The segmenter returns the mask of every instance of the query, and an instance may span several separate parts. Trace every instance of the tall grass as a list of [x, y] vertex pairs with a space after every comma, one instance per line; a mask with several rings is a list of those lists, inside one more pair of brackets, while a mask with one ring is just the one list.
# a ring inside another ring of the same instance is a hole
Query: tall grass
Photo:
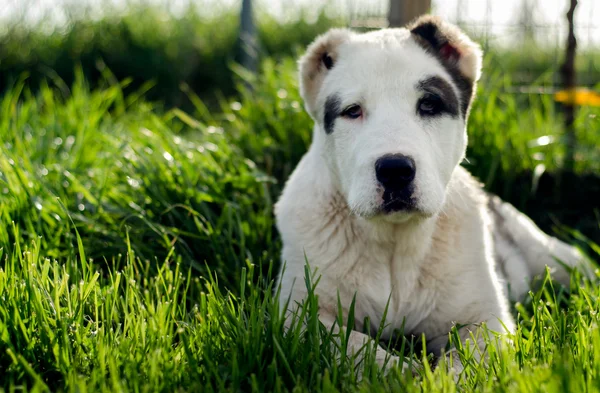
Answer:
[[248, 258], [260, 258], [261, 252], [276, 249], [272, 233], [271, 202], [264, 183], [269, 181], [250, 160], [245, 159], [238, 147], [229, 143], [221, 129], [194, 124], [194, 137], [184, 138], [178, 134], [188, 127], [179, 118], [188, 119], [180, 110], [158, 115], [149, 103], [137, 100], [137, 95], [123, 97], [120, 85], [90, 92], [81, 77], [73, 87], [71, 95], [66, 99], [47, 85], [34, 97], [26, 90], [15, 89], [2, 99], [0, 178], [0, 245], [10, 250], [17, 240], [11, 228], [14, 222], [25, 242], [39, 239], [41, 249], [49, 252], [49, 258], [74, 257], [72, 219], [81, 234], [89, 257], [111, 260], [112, 256], [128, 253], [124, 240], [127, 231], [137, 255], [146, 260], [162, 260], [174, 249], [199, 271], [209, 259], [224, 282], [242, 267]]
[[197, 278], [174, 254], [152, 266], [138, 258], [131, 247], [123, 258], [112, 259], [108, 267], [87, 261], [83, 247], [77, 246], [78, 256], [56, 260], [45, 256], [37, 240], [27, 244], [15, 243], [13, 250], [0, 250], [3, 263], [0, 269], [0, 359], [0, 388], [9, 391], [188, 391], [295, 391], [444, 392], [448, 391], [531, 392], [598, 391], [600, 333], [597, 328], [599, 288], [591, 283], [580, 285], [578, 275], [574, 276], [570, 291], [553, 287], [549, 281], [536, 293], [532, 293], [529, 307], [516, 305], [518, 328], [511, 342], [498, 351], [490, 340], [487, 364], [475, 362], [466, 349], [458, 350], [465, 368], [457, 382], [441, 367], [431, 370], [431, 359], [419, 357], [411, 346], [406, 355], [419, 365], [418, 375], [403, 374], [397, 369], [389, 370], [387, 377], [375, 366], [372, 346], [367, 346], [361, 354], [366, 359], [355, 369], [353, 359], [340, 355], [347, 336], [334, 334], [318, 322], [317, 298], [313, 295], [314, 281], [307, 280], [309, 294], [302, 313], [285, 331], [277, 291], [273, 292], [272, 281], [254, 281], [257, 267], [250, 265], [242, 269], [236, 295], [220, 289], [215, 274]]

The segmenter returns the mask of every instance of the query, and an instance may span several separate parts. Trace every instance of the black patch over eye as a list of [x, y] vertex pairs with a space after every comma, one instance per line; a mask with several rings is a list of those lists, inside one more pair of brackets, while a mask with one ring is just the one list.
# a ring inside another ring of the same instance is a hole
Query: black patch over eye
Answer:
[[355, 104], [348, 107], [344, 110], [342, 111], [341, 115], [344, 117], [352, 119], [356, 119], [362, 116], [362, 108], [358, 105]]
[[325, 132], [328, 134], [332, 133], [333, 131], [335, 120], [340, 114], [340, 101], [339, 97], [335, 94], [327, 97], [324, 110], [324, 124]]
[[324, 53], [321, 58], [322, 62], [329, 71], [333, 66], [333, 60], [331, 56], [327, 53]]
[[427, 94], [418, 101], [417, 109], [418, 113], [422, 116], [435, 116], [440, 114], [446, 110], [445, 105], [442, 99], [438, 96], [434, 94]]

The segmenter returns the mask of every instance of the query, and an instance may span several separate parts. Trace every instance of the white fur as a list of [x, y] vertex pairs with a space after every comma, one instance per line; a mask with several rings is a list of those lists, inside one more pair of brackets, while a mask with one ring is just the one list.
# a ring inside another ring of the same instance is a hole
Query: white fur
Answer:
[[[337, 300], [339, 295], [345, 317], [352, 299], [356, 293], [355, 330], [362, 330], [364, 317], [370, 317], [372, 332], [379, 326], [389, 299], [389, 306], [383, 338], [387, 338], [404, 324], [404, 334], [426, 334], [429, 351], [439, 351], [446, 345], [449, 330], [457, 323], [468, 325], [459, 331], [464, 339], [481, 323], [496, 332], [514, 331], [514, 323], [509, 312], [505, 287], [496, 270], [496, 252], [506, 264], [505, 270], [521, 296], [528, 288], [524, 279], [541, 272], [545, 263], [559, 268], [550, 255], [555, 250], [573, 266], [579, 257], [572, 248], [544, 234], [513, 207], [499, 203], [496, 218], [488, 213], [488, 197], [468, 172], [459, 165], [464, 156], [467, 142], [466, 118], [446, 116], [425, 120], [414, 111], [420, 94], [415, 86], [426, 77], [440, 76], [456, 88], [446, 68], [414, 40], [407, 29], [387, 29], [362, 35], [341, 29], [319, 38], [300, 62], [301, 89], [308, 111], [315, 120], [312, 145], [291, 176], [276, 207], [277, 224], [284, 244], [282, 259], [286, 268], [280, 278], [283, 304], [291, 297], [291, 306], [305, 297], [304, 268], [306, 258], [321, 279], [315, 291], [319, 295], [320, 317], [324, 323], [332, 324], [337, 314]], [[418, 211], [382, 214], [376, 209], [382, 204], [381, 189], [374, 174], [374, 163], [380, 156], [398, 153], [413, 157], [416, 164], [415, 192]], [[363, 117], [355, 120], [337, 118], [332, 134], [325, 134], [323, 123], [325, 100], [336, 93], [344, 106], [359, 102], [364, 112]], [[459, 70], [474, 82], [479, 78], [481, 58], [479, 47], [460, 32], [460, 47]], [[508, 230], [518, 235], [518, 242], [494, 234], [500, 218]], [[353, 331], [350, 349], [356, 352], [369, 337]], [[334, 66], [329, 71], [320, 63], [323, 53], [333, 54]], [[378, 347], [377, 360], [383, 364], [386, 351]], [[494, 251], [495, 239], [502, 250]], [[568, 276], [559, 276], [566, 283]]]

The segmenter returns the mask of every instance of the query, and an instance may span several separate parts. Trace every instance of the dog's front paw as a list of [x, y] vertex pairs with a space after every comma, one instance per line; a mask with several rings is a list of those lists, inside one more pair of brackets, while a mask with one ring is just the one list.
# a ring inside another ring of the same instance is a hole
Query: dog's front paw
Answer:
[[458, 355], [455, 351], [451, 351], [443, 356], [436, 359], [433, 364], [433, 368], [437, 368], [440, 367], [445, 370], [448, 375], [452, 377], [456, 384], [458, 383], [462, 374], [464, 370], [464, 367]]
[[375, 359], [380, 368], [385, 368], [384, 372], [386, 376], [392, 369], [397, 368], [401, 365], [401, 369], [402, 373], [411, 372], [414, 377], [420, 375], [420, 371], [417, 365], [409, 360], [396, 356], [390, 355], [386, 352], [385, 354], [377, 354], [376, 359]]
[[378, 351], [375, 358], [376, 362], [381, 369], [385, 367], [386, 371], [394, 367], [396, 367], [403, 361], [397, 356], [391, 355], [384, 351]]
[[458, 383], [463, 372], [464, 371], [464, 367], [460, 361], [461, 360], [456, 360], [452, 365], [448, 365], [447, 368], [448, 373], [453, 379], [455, 383]]

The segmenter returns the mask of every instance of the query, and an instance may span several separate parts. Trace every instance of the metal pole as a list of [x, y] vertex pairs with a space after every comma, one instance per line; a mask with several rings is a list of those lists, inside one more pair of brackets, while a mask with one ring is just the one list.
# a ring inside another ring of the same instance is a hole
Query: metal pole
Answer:
[[[577, 0], [570, 0], [570, 7], [567, 13], [567, 18], [569, 27], [565, 59], [560, 69], [561, 78], [563, 83], [564, 89], [574, 96], [574, 90], [576, 86], [576, 80], [575, 59], [577, 43], [574, 30], [574, 12], [577, 5]], [[576, 142], [576, 138], [574, 126], [575, 114], [575, 100], [571, 99], [563, 105], [563, 109], [565, 118], [565, 128], [566, 146], [564, 165], [563, 167], [566, 172], [572, 172], [574, 168]]]
[[252, 7], [252, 0], [243, 0], [240, 21], [240, 31], [238, 41], [238, 50], [237, 61], [245, 68], [253, 72], [257, 71], [258, 59], [258, 42], [256, 28], [254, 21]]

